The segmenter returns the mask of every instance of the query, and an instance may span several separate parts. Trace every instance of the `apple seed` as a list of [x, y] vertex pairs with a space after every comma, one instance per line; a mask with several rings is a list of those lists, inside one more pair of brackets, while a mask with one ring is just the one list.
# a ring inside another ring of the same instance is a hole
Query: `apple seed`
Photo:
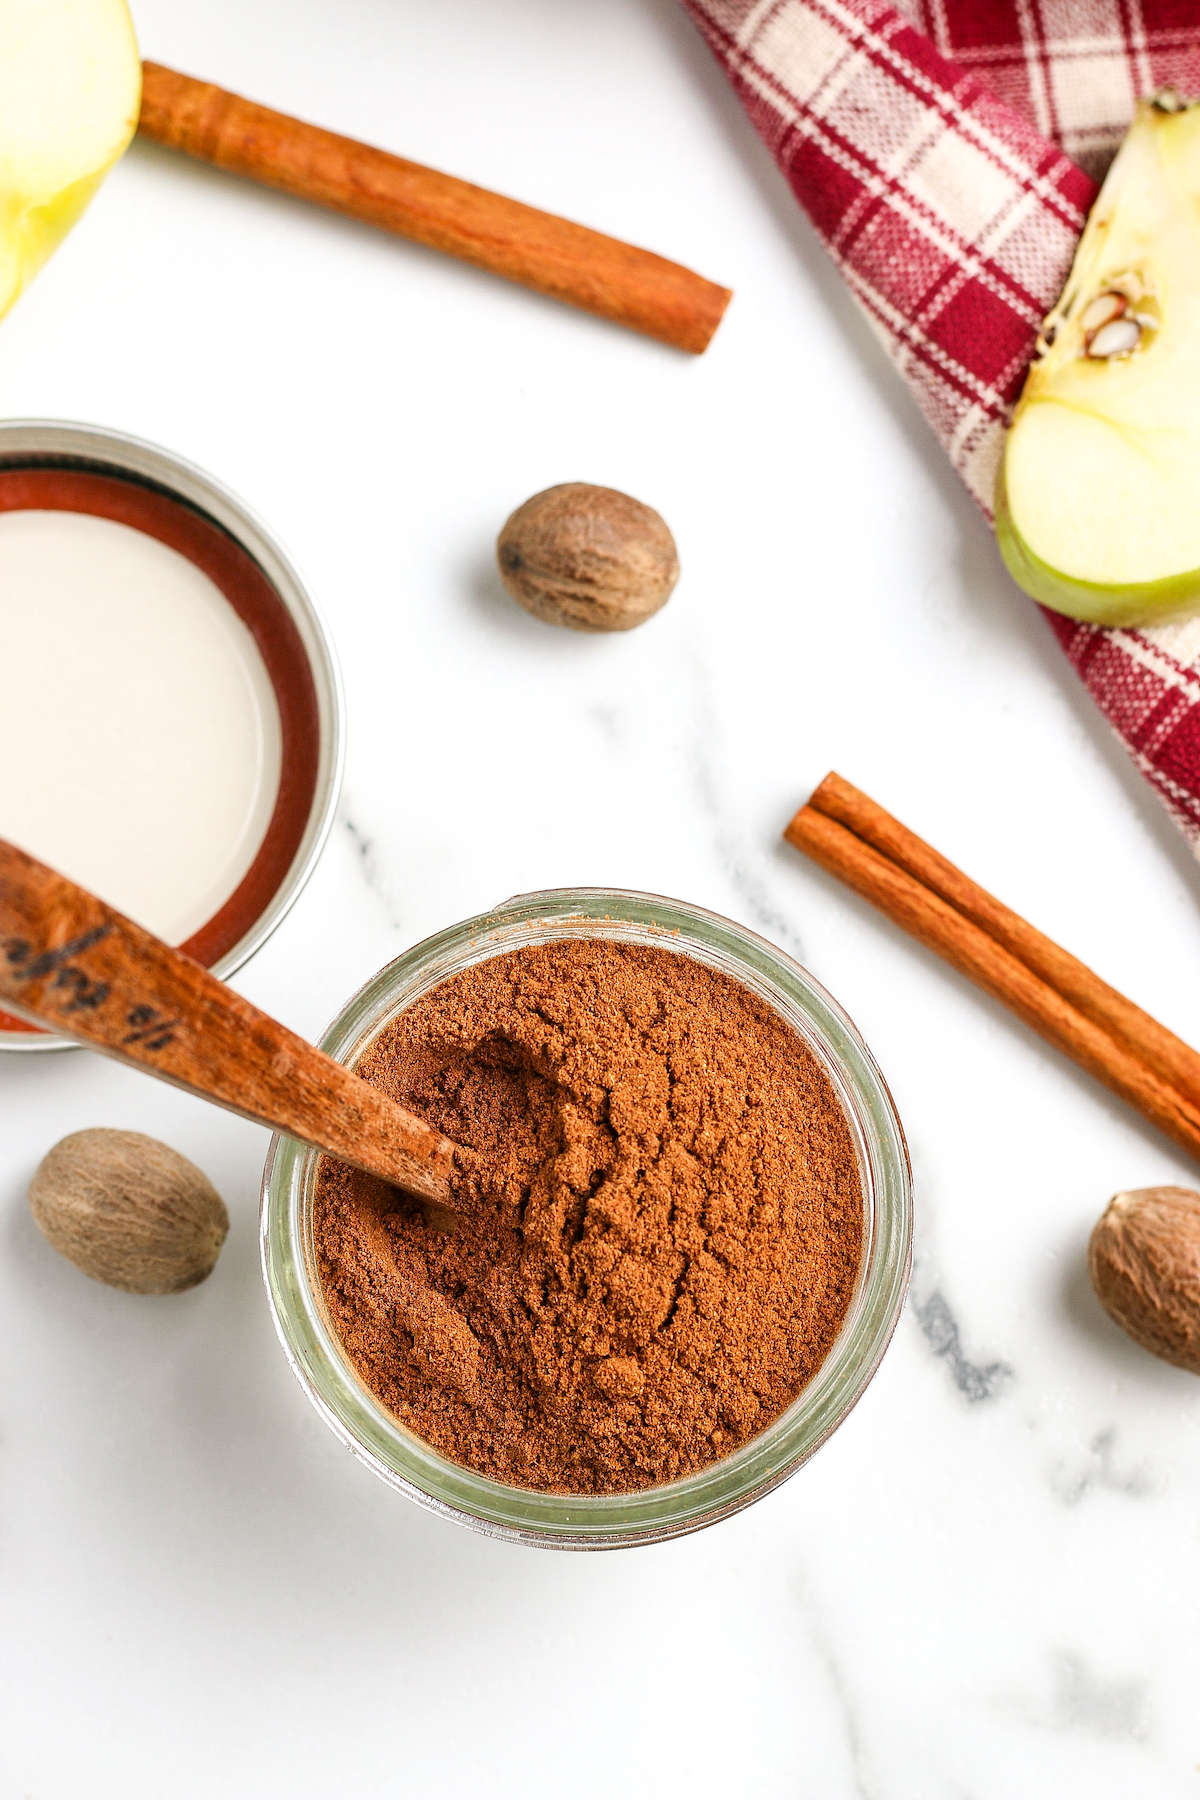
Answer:
[[1127, 355], [1136, 348], [1141, 336], [1141, 327], [1135, 319], [1130, 317], [1120, 317], [1111, 320], [1099, 328], [1089, 339], [1085, 354], [1091, 359], [1106, 359]]
[[1125, 312], [1127, 304], [1125, 295], [1109, 290], [1099, 295], [1089, 303], [1080, 318], [1080, 325], [1085, 333], [1093, 333], [1109, 322], [1119, 317]]

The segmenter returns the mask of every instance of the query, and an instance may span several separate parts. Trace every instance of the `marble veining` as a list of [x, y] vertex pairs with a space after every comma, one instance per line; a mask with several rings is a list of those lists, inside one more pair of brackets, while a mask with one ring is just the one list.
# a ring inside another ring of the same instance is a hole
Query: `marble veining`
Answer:
[[813, 1653], [826, 1679], [833, 1698], [846, 1750], [853, 1787], [853, 1800], [880, 1800], [879, 1790], [871, 1777], [870, 1759], [864, 1736], [860, 1705], [854, 1694], [852, 1680], [843, 1660], [835, 1648], [824, 1612], [805, 1573], [801, 1572], [796, 1584]]
[[1099, 1674], [1080, 1652], [1061, 1649], [1050, 1653], [1050, 1690], [1013, 1697], [1012, 1711], [1030, 1724], [1044, 1731], [1078, 1733], [1113, 1742], [1124, 1740], [1143, 1741], [1149, 1736], [1149, 1707], [1148, 1684], [1135, 1677], [1113, 1678]]
[[986, 1363], [973, 1361], [964, 1353], [960, 1326], [943, 1293], [937, 1288], [920, 1300], [912, 1299], [912, 1310], [927, 1344], [935, 1357], [943, 1360], [958, 1391], [972, 1404], [991, 1400], [1002, 1394], [1015, 1377], [1013, 1366], [999, 1359]]
[[766, 871], [766, 856], [740, 823], [736, 806], [729, 800], [719, 773], [722, 747], [720, 726], [711, 674], [694, 648], [684, 664], [691, 688], [691, 712], [687, 756], [687, 765], [698, 810], [709, 834], [718, 867], [744, 909], [748, 921], [803, 963], [805, 955], [803, 940], [788, 911], [776, 897]]
[[357, 811], [352, 812], [344, 795], [338, 807], [337, 822], [351, 848], [355, 867], [365, 886], [378, 902], [390, 928], [396, 932], [404, 929], [403, 907], [397, 895], [380, 852], [377, 836], [366, 831], [360, 823]]
[[1053, 1481], [1054, 1490], [1067, 1505], [1076, 1506], [1089, 1495], [1104, 1491], [1135, 1499], [1147, 1496], [1155, 1491], [1156, 1484], [1145, 1464], [1122, 1462], [1117, 1455], [1117, 1427], [1110, 1426], [1098, 1432], [1092, 1439], [1082, 1460], [1069, 1469], [1062, 1465], [1056, 1472]]

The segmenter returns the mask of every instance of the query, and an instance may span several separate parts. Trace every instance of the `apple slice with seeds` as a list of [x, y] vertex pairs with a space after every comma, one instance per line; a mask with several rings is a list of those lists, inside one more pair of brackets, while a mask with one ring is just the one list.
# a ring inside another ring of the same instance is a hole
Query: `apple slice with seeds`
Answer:
[[1048, 318], [1007, 439], [996, 495], [997, 537], [1007, 566], [1022, 588], [1051, 608], [1077, 618], [1107, 625], [1147, 625], [1200, 611], [1200, 105], [1185, 105], [1170, 91], [1141, 103], [1089, 217], [1063, 294]]

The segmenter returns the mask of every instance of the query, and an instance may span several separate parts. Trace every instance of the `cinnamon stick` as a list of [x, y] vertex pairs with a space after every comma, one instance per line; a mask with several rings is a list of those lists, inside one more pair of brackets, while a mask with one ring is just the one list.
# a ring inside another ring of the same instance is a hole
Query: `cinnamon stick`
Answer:
[[1144, 1115], [1200, 1161], [1200, 1081], [1195, 1080], [1196, 1053], [1083, 965], [1012, 912], [842, 778], [830, 774], [787, 827], [785, 837], [1006, 1006], [1043, 1037]]
[[174, 1085], [316, 1147], [434, 1204], [441, 1217], [456, 1206], [450, 1176], [470, 1163], [470, 1152], [244, 999], [183, 952], [170, 947], [92, 894], [9, 843], [0, 840], [0, 999], [33, 1020]]
[[808, 805], [844, 826], [909, 873], [980, 928], [1171, 1085], [1200, 1105], [1200, 1054], [1100, 978], [1092, 970], [990, 894], [853, 785], [831, 771], [813, 794]]
[[706, 349], [731, 297], [731, 292], [662, 257], [466, 182], [240, 98], [218, 87], [147, 61], [144, 65], [140, 133], [163, 145], [487, 269], [510, 280], [694, 354]]

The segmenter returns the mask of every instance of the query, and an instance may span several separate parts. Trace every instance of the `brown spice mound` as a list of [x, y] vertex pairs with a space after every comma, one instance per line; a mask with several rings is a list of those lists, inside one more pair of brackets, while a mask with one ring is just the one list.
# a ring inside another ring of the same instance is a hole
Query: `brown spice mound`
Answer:
[[326, 1159], [319, 1172], [314, 1230], [322, 1285], [335, 1327], [354, 1366], [378, 1399], [443, 1454], [495, 1479], [536, 1489], [598, 1493], [639, 1489], [697, 1471], [759, 1432], [789, 1405], [827, 1356], [847, 1308], [862, 1252], [862, 1196], [850, 1129], [827, 1076], [785, 1021], [741, 984], [676, 952], [591, 939], [531, 945], [482, 963], [440, 985], [392, 1023], [361, 1060], [360, 1073], [479, 1155], [479, 1173], [462, 1178], [458, 1229], [442, 1231], [412, 1202], [380, 1182]]

